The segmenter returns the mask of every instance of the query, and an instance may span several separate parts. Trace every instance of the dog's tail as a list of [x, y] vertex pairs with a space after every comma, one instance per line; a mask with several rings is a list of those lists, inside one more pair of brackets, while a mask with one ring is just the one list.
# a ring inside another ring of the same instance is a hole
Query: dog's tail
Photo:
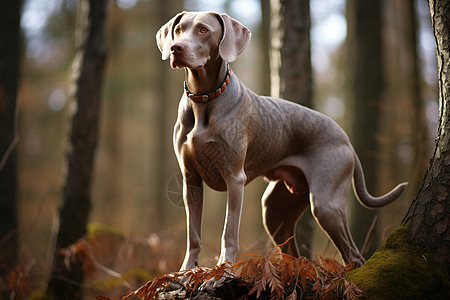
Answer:
[[355, 163], [353, 181], [353, 186], [356, 196], [361, 204], [369, 208], [375, 208], [382, 207], [390, 203], [396, 199], [401, 195], [405, 188], [408, 183], [402, 183], [397, 186], [385, 195], [379, 197], [375, 197], [369, 194], [366, 187], [364, 175], [362, 167], [360, 161], [358, 157], [355, 152]]

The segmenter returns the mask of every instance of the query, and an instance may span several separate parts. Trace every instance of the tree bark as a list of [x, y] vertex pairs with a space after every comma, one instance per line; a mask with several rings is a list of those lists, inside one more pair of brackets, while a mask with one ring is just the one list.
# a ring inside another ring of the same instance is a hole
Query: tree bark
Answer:
[[[381, 0], [367, 1], [349, 0], [346, 7], [347, 21], [347, 47], [348, 51], [347, 76], [347, 96], [348, 102], [353, 109], [352, 115], [352, 143], [364, 169], [366, 184], [369, 191], [374, 193], [376, 188], [377, 163], [376, 156], [378, 149], [378, 143], [375, 138], [378, 131], [378, 121], [380, 113], [380, 105], [382, 90], [382, 69], [381, 44]], [[356, 245], [362, 247], [376, 213], [365, 208], [355, 201], [350, 201], [350, 208], [349, 225]], [[376, 225], [371, 234], [371, 246], [366, 248], [366, 259], [378, 248], [379, 241]]]
[[431, 253], [436, 263], [445, 266], [449, 269], [450, 256], [449, 219], [450, 163], [450, 82], [449, 74], [450, 70], [450, 1], [436, 1], [430, 0], [429, 2], [432, 24], [435, 38], [439, 80], [439, 97], [440, 117], [438, 125], [438, 135], [434, 153], [421, 187], [408, 212], [403, 221], [408, 227], [412, 239], [425, 253]]
[[[309, 0], [289, 0], [285, 1], [273, 0], [270, 3], [271, 19], [271, 29], [270, 27], [271, 43], [270, 61], [271, 67], [271, 95], [275, 97], [280, 97], [303, 105], [308, 107], [312, 107], [312, 76], [310, 36], [310, 25], [311, 27]], [[297, 228], [297, 241], [307, 249], [312, 249], [312, 245], [314, 221], [310, 210], [306, 210], [299, 221]], [[308, 251], [303, 251], [302, 255], [309, 256]]]
[[[20, 42], [20, 22], [22, 1], [19, 0], [15, 1], [2, 1], [0, 4], [0, 253], [0, 277], [6, 279], [16, 265], [18, 258], [18, 241], [17, 196], [16, 192], [17, 184], [16, 147], [18, 141], [17, 126], [17, 95], [19, 76]], [[0, 298], [5, 298], [10, 296], [2, 293]]]
[[77, 51], [73, 66], [75, 84], [74, 107], [72, 118], [72, 126], [67, 157], [67, 175], [63, 192], [63, 200], [59, 218], [60, 222], [51, 276], [46, 292], [58, 299], [82, 299], [82, 284], [84, 277], [81, 262], [72, 261], [68, 270], [64, 261], [64, 256], [61, 250], [74, 243], [86, 233], [86, 227], [91, 204], [91, 181], [95, 150], [97, 141], [97, 136], [100, 108], [100, 101], [103, 84], [103, 76], [106, 57], [105, 34], [105, 24], [107, 0], [81, 0], [79, 4], [79, 18], [76, 35]]

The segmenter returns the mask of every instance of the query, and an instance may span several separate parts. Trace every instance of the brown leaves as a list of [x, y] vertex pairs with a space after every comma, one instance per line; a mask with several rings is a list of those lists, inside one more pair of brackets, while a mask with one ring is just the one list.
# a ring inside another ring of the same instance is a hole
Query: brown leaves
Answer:
[[[14, 269], [13, 269], [7, 277], [8, 281], [8, 286], [7, 290], [10, 291], [10, 299], [22, 299], [23, 294], [30, 288], [31, 284], [30, 275], [30, 271], [33, 265], [34, 264], [30, 264], [26, 267], [22, 266], [23, 265], [19, 265]], [[2, 287], [2, 283], [0, 279], [0, 288]]]
[[355, 284], [348, 282], [345, 278], [345, 274], [354, 268], [353, 262], [345, 266], [344, 266], [332, 259], [320, 257], [317, 259], [318, 271], [319, 275], [316, 280], [313, 289], [317, 295], [321, 295], [321, 299], [334, 299], [339, 298], [351, 300], [360, 298], [363, 293]]
[[267, 256], [251, 255], [249, 259], [237, 263], [232, 267], [234, 275], [242, 279], [252, 287], [247, 295], [255, 294], [258, 299], [264, 292], [269, 293], [271, 299], [294, 299], [301, 298], [302, 290], [307, 290], [307, 282], [315, 281], [317, 274], [316, 265], [311, 261], [303, 257], [298, 258], [285, 254], [281, 253], [281, 247], [290, 240], [287, 240], [284, 244], [274, 247]]
[[137, 290], [123, 297], [122, 300], [130, 299], [132, 297], [138, 297], [145, 300], [158, 299], [160, 292], [168, 289], [171, 290], [179, 288], [182, 288], [188, 296], [188, 298], [194, 294], [203, 283], [209, 280], [215, 280], [217, 281], [227, 276], [231, 276], [230, 272], [230, 268], [228, 264], [223, 264], [212, 269], [201, 267], [196, 268], [184, 271], [176, 272], [156, 277], [156, 278], [148, 282]]
[[64, 264], [69, 271], [71, 268], [71, 264], [79, 263], [82, 264], [82, 267], [84, 274], [87, 278], [92, 277], [96, 270], [97, 269], [95, 265], [94, 260], [90, 246], [88, 242], [85, 238], [82, 238], [75, 243], [71, 245], [67, 248], [61, 250], [64, 257]]
[[316, 278], [316, 270], [310, 261], [305, 258], [301, 258], [297, 259], [288, 255], [280, 253], [279, 248], [275, 247], [269, 252], [268, 256], [251, 255], [249, 259], [237, 263], [232, 267], [234, 275], [242, 279], [252, 287], [249, 292], [249, 296], [255, 293], [258, 299], [262, 293], [266, 291], [270, 292], [271, 298], [284, 299], [285, 291], [285, 286], [291, 286], [292, 292], [288, 293], [288, 298], [296, 299], [296, 287], [299, 283], [299, 279], [304, 290], [306, 287], [306, 281]]
[[[225, 280], [225, 284], [232, 284], [245, 285], [246, 289], [239, 299], [285, 299], [289, 300], [298, 299], [359, 299], [363, 293], [352, 283], [345, 280], [345, 273], [353, 269], [353, 264], [344, 266], [332, 259], [319, 257], [314, 262], [303, 257], [297, 258], [281, 253], [280, 248], [276, 247], [271, 250], [267, 256], [255, 255], [249, 255], [249, 259], [238, 262], [232, 266], [224, 264], [213, 269], [203, 268], [196, 268], [191, 270], [159, 276], [135, 291], [122, 298], [124, 300], [136, 297], [145, 300], [156, 299], [169, 288], [182, 290], [185, 298], [193, 298], [198, 292], [198, 288], [206, 281], [227, 278], [233, 278], [238, 280]], [[216, 295], [213, 289], [210, 294]]]

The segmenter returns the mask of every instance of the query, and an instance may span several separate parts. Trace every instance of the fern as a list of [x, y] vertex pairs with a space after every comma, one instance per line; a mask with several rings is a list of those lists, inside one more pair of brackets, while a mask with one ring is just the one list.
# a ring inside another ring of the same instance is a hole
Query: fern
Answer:
[[[332, 259], [319, 257], [314, 262], [303, 257], [297, 258], [280, 253], [280, 247], [274, 247], [267, 256], [255, 255], [249, 255], [248, 259], [238, 262], [232, 266], [224, 264], [213, 269], [205, 268], [200, 268], [159, 276], [135, 291], [125, 296], [121, 300], [126, 300], [132, 297], [137, 297], [144, 300], [157, 299], [161, 293], [166, 293], [166, 289], [176, 287], [183, 292], [186, 298], [190, 298], [199, 293], [199, 288], [205, 281], [225, 279], [223, 284], [228, 285], [237, 284], [246, 286], [246, 290], [240, 295], [241, 299], [285, 299], [289, 300], [306, 298], [323, 299], [359, 299], [363, 293], [352, 283], [346, 281], [344, 275], [354, 268], [352, 264], [344, 266]], [[216, 296], [214, 289], [210, 294]]]
[[345, 274], [353, 269], [354, 267], [353, 263], [348, 264], [347, 266], [343, 266], [333, 259], [318, 257], [316, 263], [318, 267], [319, 275], [316, 282], [313, 287], [313, 291], [324, 299], [335, 299], [340, 298], [352, 300], [362, 298], [362, 291], [356, 287], [356, 285], [350, 282], [345, 279]]

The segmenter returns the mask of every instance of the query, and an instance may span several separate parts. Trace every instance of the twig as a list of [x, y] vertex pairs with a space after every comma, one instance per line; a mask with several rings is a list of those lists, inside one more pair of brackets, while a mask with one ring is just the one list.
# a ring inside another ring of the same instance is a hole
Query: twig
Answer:
[[364, 244], [363, 245], [361, 249], [361, 253], [364, 254], [366, 251], [368, 247], [368, 242], [371, 234], [375, 226], [378, 217], [377, 214], [374, 218], [370, 227], [365, 238]]
[[18, 123], [19, 121], [19, 107], [17, 103], [16, 104], [15, 110], [14, 125], [14, 135], [13, 139], [5, 152], [1, 158], [0, 165], [0, 172], [2, 171], [8, 159], [15, 148], [19, 141]]

